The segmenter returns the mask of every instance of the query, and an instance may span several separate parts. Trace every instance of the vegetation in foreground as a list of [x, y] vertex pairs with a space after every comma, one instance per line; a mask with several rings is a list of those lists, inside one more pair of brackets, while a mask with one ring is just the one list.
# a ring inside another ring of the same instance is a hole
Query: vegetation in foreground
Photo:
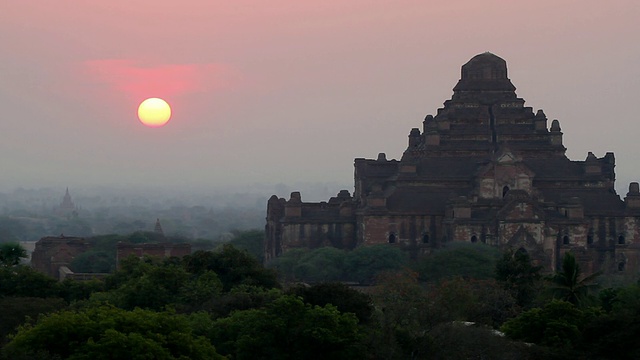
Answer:
[[[127, 258], [117, 271], [103, 281], [81, 282], [58, 282], [15, 262], [15, 249], [0, 249], [0, 335], [3, 344], [0, 359], [102, 359], [121, 358], [144, 359], [356, 359], [463, 359], [476, 358], [499, 359], [635, 359], [640, 357], [640, 287], [636, 284], [615, 288], [597, 288], [598, 274], [583, 274], [571, 254], [566, 254], [561, 271], [544, 278], [525, 253], [508, 251], [502, 254], [478, 244], [455, 245], [420, 261], [410, 260], [390, 247], [373, 247], [345, 253], [329, 249], [295, 252], [280, 259], [272, 268], [266, 268], [250, 253], [227, 244], [213, 251], [198, 251], [182, 259]], [[334, 280], [346, 280], [373, 285], [358, 291]]]

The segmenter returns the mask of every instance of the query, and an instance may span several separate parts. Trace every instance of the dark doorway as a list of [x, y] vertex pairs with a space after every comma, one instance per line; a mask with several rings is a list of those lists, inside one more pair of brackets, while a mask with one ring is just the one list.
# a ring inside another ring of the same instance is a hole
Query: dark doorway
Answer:
[[396, 241], [396, 237], [395, 233], [391, 233], [390, 235], [389, 233], [388, 242], [391, 243], [395, 243]]

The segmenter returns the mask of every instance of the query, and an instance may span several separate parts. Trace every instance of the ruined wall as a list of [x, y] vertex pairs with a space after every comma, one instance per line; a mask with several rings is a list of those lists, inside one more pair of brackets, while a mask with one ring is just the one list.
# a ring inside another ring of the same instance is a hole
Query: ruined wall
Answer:
[[35, 248], [31, 258], [31, 265], [37, 270], [47, 275], [57, 279], [59, 278], [59, 273], [58, 269], [62, 266], [68, 266], [75, 257], [84, 252], [90, 250], [90, 244], [82, 238], [74, 237], [66, 237], [62, 235], [59, 237], [45, 237], [36, 242]]
[[116, 247], [116, 266], [118, 267], [121, 260], [126, 258], [131, 255], [133, 255], [137, 257], [150, 256], [162, 258], [173, 257], [182, 257], [191, 254], [191, 244], [187, 243], [181, 243], [177, 244], [171, 243], [147, 243], [135, 244], [119, 242]]
[[356, 245], [356, 227], [354, 211], [355, 204], [348, 191], [342, 190], [336, 197], [332, 197], [328, 202], [312, 203], [303, 203], [299, 192], [292, 192], [289, 200], [272, 196], [269, 200], [267, 206], [267, 223], [265, 229], [265, 262], [295, 248], [317, 248], [327, 246], [331, 246], [342, 249], [353, 249]]
[[332, 222], [305, 222], [302, 221], [298, 223], [283, 223], [280, 244], [281, 251], [283, 253], [292, 248], [316, 248], [330, 246], [342, 249], [351, 249], [355, 248], [355, 224], [352, 222], [344, 222], [340, 223]]

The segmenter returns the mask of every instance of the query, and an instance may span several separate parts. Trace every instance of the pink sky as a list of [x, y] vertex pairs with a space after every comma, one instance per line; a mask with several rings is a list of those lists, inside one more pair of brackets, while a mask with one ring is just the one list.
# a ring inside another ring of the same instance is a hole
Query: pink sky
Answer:
[[[452, 0], [414, 1], [248, 1], [26, 1], [8, 0], [0, 8], [0, 106], [2, 110], [0, 125], [3, 178], [0, 189], [15, 187], [150, 184], [158, 186], [219, 186], [257, 183], [333, 182], [352, 186], [354, 157], [375, 158], [378, 152], [386, 152], [389, 158], [399, 158], [406, 145], [408, 132], [449, 98], [460, 75], [460, 66], [477, 54], [488, 50], [507, 60], [510, 78], [529, 107], [542, 108], [550, 119], [560, 119], [569, 158], [582, 161], [590, 150], [598, 156], [613, 150], [617, 157], [618, 190], [626, 192], [627, 182], [640, 180], [640, 169], [636, 154], [640, 122], [637, 109], [640, 78], [640, 3], [636, 0], [603, 1], [583, 0], [502, 1]], [[136, 118], [137, 105], [145, 97], [162, 96], [173, 106], [173, 118], [164, 128], [154, 129], [143, 127]]]

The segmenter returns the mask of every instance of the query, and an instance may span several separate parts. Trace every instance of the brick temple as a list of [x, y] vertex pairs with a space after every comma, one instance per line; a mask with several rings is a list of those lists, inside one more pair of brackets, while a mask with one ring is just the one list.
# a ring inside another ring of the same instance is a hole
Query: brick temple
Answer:
[[526, 252], [548, 272], [557, 269], [565, 252], [572, 251], [587, 273], [601, 269], [608, 273], [636, 274], [640, 268], [640, 193], [638, 183], [631, 183], [623, 201], [615, 190], [615, 160], [613, 152], [599, 158], [589, 151], [584, 160], [576, 161], [567, 158], [559, 120], [549, 121], [542, 110], [535, 111], [516, 95], [515, 87], [509, 79], [505, 60], [488, 52], [476, 56], [462, 66], [460, 79], [453, 89], [453, 95], [435, 115], [427, 115], [420, 128], [412, 128], [408, 136], [408, 145], [400, 160], [388, 160], [383, 152], [375, 159], [355, 158], [355, 188], [353, 194], [344, 189], [326, 202], [314, 203], [303, 202], [299, 192], [292, 193], [289, 200], [273, 196], [268, 200], [265, 251], [266, 259], [272, 259], [293, 248], [331, 246], [345, 249], [385, 243], [405, 249], [418, 256], [451, 241], [487, 244]]

